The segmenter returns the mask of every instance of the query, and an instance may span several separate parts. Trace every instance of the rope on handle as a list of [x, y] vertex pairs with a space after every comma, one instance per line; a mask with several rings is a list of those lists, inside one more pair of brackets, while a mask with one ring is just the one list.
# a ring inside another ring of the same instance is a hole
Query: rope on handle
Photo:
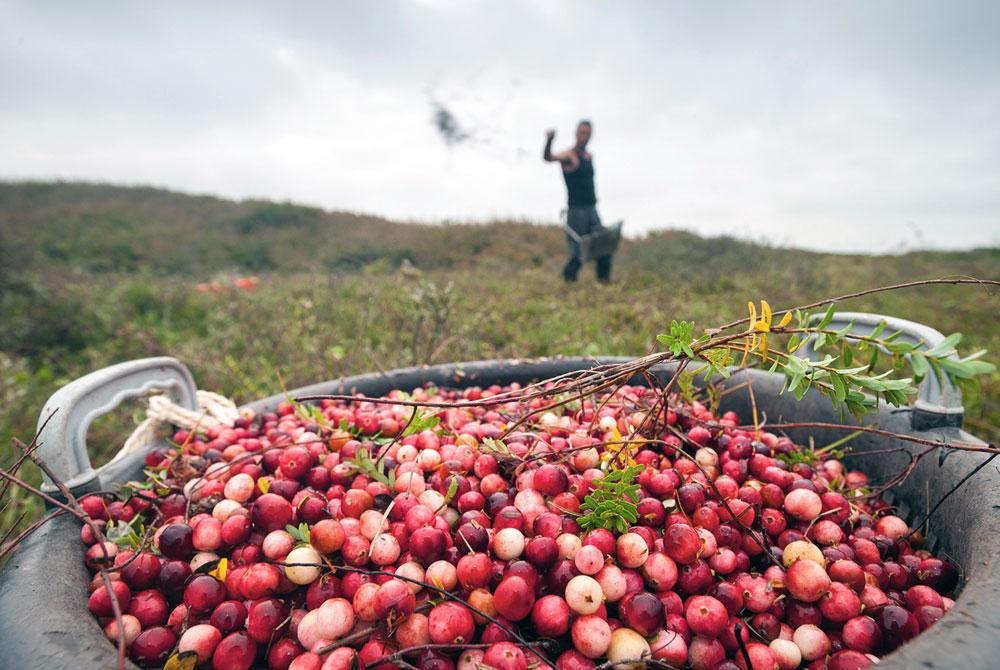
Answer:
[[139, 424], [126, 441], [122, 448], [109, 463], [113, 463], [126, 456], [144, 448], [155, 439], [157, 430], [167, 425], [172, 425], [188, 430], [196, 428], [206, 429], [221, 426], [232, 427], [241, 414], [231, 399], [219, 394], [199, 389], [196, 394], [199, 410], [191, 410], [174, 404], [167, 395], [156, 395], [149, 398], [146, 413], [146, 419]]

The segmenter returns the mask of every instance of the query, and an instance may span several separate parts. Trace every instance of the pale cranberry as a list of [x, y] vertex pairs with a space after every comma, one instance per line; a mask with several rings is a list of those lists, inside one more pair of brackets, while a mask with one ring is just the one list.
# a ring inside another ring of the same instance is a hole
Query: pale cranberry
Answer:
[[607, 621], [596, 615], [584, 615], [579, 617], [572, 623], [571, 636], [574, 647], [583, 655], [590, 659], [598, 658], [605, 655], [611, 643], [612, 633]]
[[[135, 616], [128, 614], [122, 614], [121, 621], [124, 630], [126, 647], [130, 647], [142, 630], [142, 624]], [[118, 621], [113, 619], [104, 626], [105, 635], [113, 642], [117, 642], [119, 638], [119, 628]]]
[[600, 585], [594, 578], [584, 575], [578, 575], [570, 580], [565, 589], [565, 598], [568, 605], [575, 614], [586, 615], [592, 614], [598, 610], [603, 603], [604, 596]]
[[215, 649], [222, 638], [220, 631], [213, 626], [206, 624], [198, 624], [192, 626], [185, 631], [181, 637], [178, 646], [178, 652], [195, 651], [199, 665], [205, 664], [210, 660]]
[[620, 670], [643, 670], [647, 665], [641, 660], [651, 655], [650, 643], [636, 631], [626, 627], [621, 627], [613, 631], [607, 654], [609, 662], [614, 663], [613, 667]]
[[792, 564], [788, 569], [786, 573], [785, 585], [788, 591], [797, 599], [804, 602], [814, 602], [818, 600], [829, 590], [831, 583], [830, 577], [821, 565], [811, 560], [799, 560]]
[[795, 629], [793, 636], [793, 641], [799, 648], [801, 652], [803, 660], [812, 661], [824, 657], [830, 652], [831, 646], [831, 642], [827, 634], [814, 624], [804, 624]]

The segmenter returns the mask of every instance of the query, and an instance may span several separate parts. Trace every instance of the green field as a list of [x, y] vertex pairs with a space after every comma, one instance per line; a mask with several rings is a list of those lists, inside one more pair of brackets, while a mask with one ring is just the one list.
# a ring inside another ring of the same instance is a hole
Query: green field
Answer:
[[[419, 225], [269, 202], [237, 202], [152, 189], [66, 183], [0, 183], [0, 464], [12, 461], [11, 436], [30, 439], [44, 400], [62, 384], [107, 364], [153, 355], [175, 355], [190, 367], [200, 387], [245, 401], [302, 384], [345, 375], [416, 364], [500, 357], [529, 357], [560, 354], [643, 354], [655, 347], [655, 337], [673, 318], [693, 320], [703, 328], [746, 315], [746, 301], [766, 299], [777, 309], [860, 289], [911, 280], [959, 275], [1000, 280], [1000, 248], [986, 248], [965, 252], [918, 252], [888, 256], [822, 254], [747, 242], [727, 237], [707, 238], [670, 230], [627, 241], [618, 255], [613, 286], [598, 286], [587, 268], [579, 284], [567, 287], [558, 276], [565, 252], [559, 229], [525, 222]], [[966, 286], [909, 289], [845, 303], [845, 310], [874, 311], [928, 323], [943, 332], [964, 332], [963, 352], [986, 347], [992, 362], [999, 360], [998, 291]], [[1000, 422], [1000, 374], [966, 397], [966, 427], [985, 438], [996, 439]], [[115, 451], [132, 426], [138, 403], [94, 425], [89, 442], [99, 462]], [[198, 292], [197, 283], [216, 281], [231, 286], [231, 279], [252, 274], [260, 277], [257, 291]], [[3, 528], [29, 502], [18, 500], [0, 518]]]

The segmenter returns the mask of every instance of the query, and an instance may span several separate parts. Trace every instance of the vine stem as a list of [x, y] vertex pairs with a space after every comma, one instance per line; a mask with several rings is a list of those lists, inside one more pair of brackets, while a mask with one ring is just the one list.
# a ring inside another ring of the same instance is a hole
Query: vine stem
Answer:
[[35, 493], [57, 507], [74, 515], [90, 528], [103, 554], [100, 571], [103, 584], [108, 593], [117, 627], [118, 638], [117, 645], [117, 667], [121, 670], [125, 669], [125, 631], [121, 605], [114, 591], [107, 567], [113, 563], [106, 546], [107, 540], [104, 534], [95, 522], [82, 508], [74, 495], [55, 474], [44, 460], [36, 454], [38, 434], [58, 410], [54, 410], [47, 418], [28, 446], [15, 441], [26, 456], [45, 473], [66, 499], [67, 504], [62, 503], [38, 490], [19, 479], [0, 470], [0, 474], [13, 483]]
[[[820, 422], [785, 422], [767, 424], [767, 428], [776, 429], [815, 428], [856, 431], [864, 432], [937, 448], [951, 448], [959, 450], [995, 454], [1000, 453], [1000, 447], [991, 443], [984, 445], [961, 441], [951, 442], [944, 440], [934, 440], [901, 433], [894, 432], [869, 426], [839, 424]], [[738, 426], [742, 431], [753, 427], [747, 426]]]
[[[945, 278], [911, 281], [848, 293], [833, 298], [829, 298], [809, 304], [780, 310], [772, 312], [774, 316], [797, 310], [801, 311], [877, 293], [930, 285], [954, 285], [971, 284], [985, 286], [1000, 286], [1000, 281], [967, 277], [950, 279]], [[718, 327], [717, 331], [722, 331], [748, 323], [750, 318], [743, 318]]]

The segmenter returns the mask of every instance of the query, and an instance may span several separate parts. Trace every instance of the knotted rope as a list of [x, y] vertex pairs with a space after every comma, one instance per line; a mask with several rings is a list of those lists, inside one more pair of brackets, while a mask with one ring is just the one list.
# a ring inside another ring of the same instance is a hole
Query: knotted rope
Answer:
[[147, 404], [146, 417], [136, 428], [129, 437], [122, 448], [111, 461], [112, 463], [131, 453], [142, 449], [149, 445], [156, 437], [157, 430], [167, 425], [172, 425], [182, 429], [190, 430], [195, 428], [206, 429], [221, 426], [232, 427], [241, 414], [232, 400], [219, 394], [199, 389], [196, 394], [199, 409], [193, 410], [177, 405], [167, 395], [158, 395], [150, 397]]

